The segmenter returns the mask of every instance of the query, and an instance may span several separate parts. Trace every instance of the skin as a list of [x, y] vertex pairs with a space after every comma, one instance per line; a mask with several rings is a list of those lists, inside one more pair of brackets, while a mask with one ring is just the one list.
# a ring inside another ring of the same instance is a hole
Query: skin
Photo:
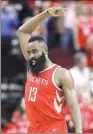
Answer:
[[[19, 28], [19, 34], [20, 46], [23, 54], [26, 60], [28, 60], [34, 56], [36, 58], [37, 58], [44, 52], [46, 60], [44, 67], [45, 68], [49, 67], [53, 64], [50, 60], [48, 56], [48, 50], [44, 43], [42, 42], [43, 43], [36, 41], [32, 42], [28, 44], [28, 41], [30, 37], [30, 33], [32, 33], [41, 22], [47, 17], [51, 15], [54, 16], [62, 16], [64, 14], [64, 10], [62, 13], [62, 9], [61, 11], [60, 7], [58, 11], [57, 8], [53, 7], [46, 10], [40, 14], [39, 14], [31, 19]], [[70, 109], [72, 118], [75, 126], [76, 132], [77, 133], [82, 133], [82, 125], [80, 109], [79, 107], [77, 98], [76, 93], [74, 87], [74, 83], [71, 75], [67, 69], [61, 67], [61, 68], [57, 70], [54, 76], [54, 79], [57, 86], [62, 88], [63, 91], [66, 98], [67, 103]]]
[[56, 84], [58, 85], [56, 86], [62, 87], [61, 89], [63, 90], [66, 100], [67, 103], [70, 109], [71, 116], [74, 124], [75, 126], [76, 132], [80, 133], [82, 132], [82, 128], [81, 115], [79, 106], [77, 97], [76, 92], [74, 86], [74, 82], [72, 77], [68, 70], [64, 68], [59, 68], [61, 69], [57, 70], [55, 76], [54, 76]]
[[30, 43], [29, 42], [27, 50], [28, 56], [28, 58], [34, 58], [32, 57], [36, 56], [36, 58], [40, 57], [43, 51], [45, 55], [47, 54], [48, 50], [47, 46], [44, 42], [40, 42], [39, 44], [39, 41], [35, 41]]
[[47, 45], [43, 42], [36, 41], [29, 43], [27, 49], [28, 60], [29, 59], [35, 58], [36, 59], [38, 58], [42, 55], [42, 51], [44, 53], [46, 60], [45, 64], [44, 65], [44, 69], [52, 65], [53, 64], [50, 60], [48, 56], [48, 50]]

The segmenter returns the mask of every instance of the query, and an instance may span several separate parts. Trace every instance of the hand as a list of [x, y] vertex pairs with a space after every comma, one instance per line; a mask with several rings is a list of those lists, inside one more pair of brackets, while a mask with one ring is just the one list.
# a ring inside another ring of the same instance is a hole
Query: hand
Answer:
[[57, 7], [52, 7], [48, 9], [47, 8], [47, 12], [51, 15], [55, 17], [64, 16], [65, 16], [66, 12], [66, 10], [67, 8], [58, 7], [56, 6]]

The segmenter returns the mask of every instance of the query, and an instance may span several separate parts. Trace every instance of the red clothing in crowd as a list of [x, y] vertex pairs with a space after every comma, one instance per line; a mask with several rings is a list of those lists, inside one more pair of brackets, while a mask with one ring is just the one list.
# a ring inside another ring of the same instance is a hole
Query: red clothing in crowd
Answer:
[[[88, 133], [93, 133], [93, 109], [88, 107], [89, 106], [85, 106], [80, 98], [79, 99], [79, 103], [82, 116], [82, 122], [83, 132], [85, 133], [90, 132]], [[68, 105], [66, 104], [63, 109], [63, 113], [65, 114], [65, 118], [67, 122], [73, 121], [72, 120], [70, 115], [70, 111]]]
[[93, 133], [93, 124], [92, 126], [93, 122], [93, 110], [92, 109], [88, 107], [83, 105], [81, 108], [82, 120], [83, 130], [84, 134], [86, 132], [87, 133], [88, 132]]
[[79, 47], [81, 48], [85, 48], [86, 50], [87, 40], [89, 36], [90, 36], [93, 31], [93, 21], [92, 17], [88, 18], [90, 19], [84, 20], [80, 17], [78, 21], [79, 22], [78, 25], [78, 37]]
[[16, 128], [15, 124], [8, 122], [10, 123], [8, 123], [6, 128], [1, 130], [2, 133], [16, 133]]
[[93, 67], [93, 47], [92, 49], [88, 51], [88, 57], [87, 55], [88, 59], [88, 66]]

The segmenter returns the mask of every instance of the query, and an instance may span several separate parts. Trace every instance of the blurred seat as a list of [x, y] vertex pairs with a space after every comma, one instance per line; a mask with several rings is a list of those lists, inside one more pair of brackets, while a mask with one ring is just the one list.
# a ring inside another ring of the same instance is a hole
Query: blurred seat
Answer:
[[72, 53], [65, 52], [62, 48], [58, 47], [57, 46], [54, 50], [50, 51], [49, 52], [49, 56], [52, 61], [59, 65], [63, 67], [69, 68], [72, 67], [73, 64], [72, 57], [73, 56]]

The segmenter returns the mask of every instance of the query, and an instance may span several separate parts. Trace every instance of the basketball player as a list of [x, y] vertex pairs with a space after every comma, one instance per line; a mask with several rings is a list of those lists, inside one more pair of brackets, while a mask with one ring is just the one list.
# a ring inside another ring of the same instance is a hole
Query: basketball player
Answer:
[[32, 33], [36, 28], [46, 17], [51, 16], [63, 16], [65, 12], [63, 8], [59, 7], [53, 7], [48, 9], [29, 20], [19, 28], [19, 37], [21, 49], [24, 56], [28, 63], [29, 67], [28, 66], [29, 71], [27, 75], [27, 79], [25, 87], [25, 102], [27, 115], [30, 122], [30, 124], [28, 132], [62, 132], [67, 133], [67, 128], [65, 118], [62, 109], [64, 101], [64, 98], [66, 98], [67, 103], [69, 106], [74, 124], [75, 125], [76, 133], [82, 133], [82, 126], [80, 109], [78, 103], [75, 90], [74, 89], [74, 83], [72, 77], [67, 69], [61, 67], [51, 62], [48, 56], [48, 50], [47, 45], [45, 41], [42, 37], [38, 36], [37, 36], [30, 38], [30, 33]]

